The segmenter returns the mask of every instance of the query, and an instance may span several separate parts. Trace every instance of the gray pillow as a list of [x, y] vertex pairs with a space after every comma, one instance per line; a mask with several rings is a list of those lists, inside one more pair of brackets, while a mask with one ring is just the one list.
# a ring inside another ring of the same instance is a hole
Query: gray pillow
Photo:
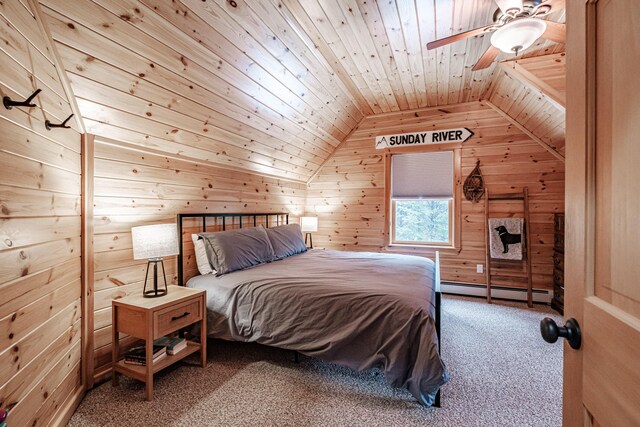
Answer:
[[264, 263], [273, 261], [275, 257], [273, 248], [264, 228], [260, 227], [239, 229], [220, 232], [212, 232], [198, 233], [204, 239], [207, 256], [212, 267], [216, 272], [216, 276], [250, 267]]
[[267, 234], [274, 250], [276, 259], [280, 259], [303, 252], [306, 252], [307, 248], [302, 235], [301, 229], [299, 224], [289, 224], [266, 229]]

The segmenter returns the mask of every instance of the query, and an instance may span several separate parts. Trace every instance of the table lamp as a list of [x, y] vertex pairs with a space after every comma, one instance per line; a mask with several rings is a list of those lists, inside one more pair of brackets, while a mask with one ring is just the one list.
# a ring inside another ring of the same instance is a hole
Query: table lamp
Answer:
[[313, 250], [312, 233], [318, 231], [318, 217], [301, 217], [300, 220], [301, 231], [305, 234], [305, 244], [307, 244], [307, 240], [309, 240], [309, 247]]
[[[164, 266], [163, 257], [170, 256], [178, 254], [178, 237], [177, 228], [174, 223], [133, 227], [131, 230], [133, 246], [134, 259], [146, 259], [148, 260], [143, 293], [143, 297], [159, 297], [167, 294], [168, 291]], [[158, 262], [162, 267], [162, 272], [164, 280], [164, 289], [158, 289]], [[153, 262], [153, 289], [147, 290], [147, 283], [149, 272], [149, 268]]]

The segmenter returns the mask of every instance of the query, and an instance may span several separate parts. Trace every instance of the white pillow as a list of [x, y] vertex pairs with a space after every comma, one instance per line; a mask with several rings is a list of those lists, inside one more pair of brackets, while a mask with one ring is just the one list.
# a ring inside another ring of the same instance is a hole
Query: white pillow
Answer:
[[205, 247], [204, 240], [197, 235], [199, 234], [192, 234], [191, 236], [194, 244], [196, 264], [199, 271], [201, 275], [215, 273], [210, 264], [207, 256]]

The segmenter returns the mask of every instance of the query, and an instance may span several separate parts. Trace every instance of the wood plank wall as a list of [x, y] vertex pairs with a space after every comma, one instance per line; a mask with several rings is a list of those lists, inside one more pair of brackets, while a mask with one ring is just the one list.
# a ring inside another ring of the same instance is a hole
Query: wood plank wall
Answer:
[[62, 129], [46, 131], [45, 119], [58, 123], [71, 114], [71, 107], [60, 80], [48, 37], [40, 28], [29, 2], [8, 1], [0, 3], [0, 62], [2, 69], [0, 77], [0, 95], [23, 101], [37, 88], [44, 90], [34, 101], [36, 108], [17, 107], [9, 110], [0, 105], [0, 326], [3, 332], [0, 338], [0, 407], [9, 409], [8, 424], [13, 426], [38, 425], [61, 422], [74, 410], [73, 404], [83, 391], [81, 380], [81, 140], [78, 129]]
[[566, 52], [557, 53], [521, 59], [514, 61], [526, 71], [539, 81], [543, 88], [547, 87], [557, 92], [559, 98], [564, 101], [562, 106], [566, 106]]
[[545, 97], [541, 92], [527, 87], [524, 83], [503, 70], [495, 75], [494, 89], [490, 96], [490, 101], [528, 130], [561, 154], [565, 154], [565, 111], [558, 108]]
[[[54, 39], [72, 83], [88, 132], [144, 146], [151, 146], [178, 156], [285, 178], [306, 181], [340, 141], [363, 116], [320, 59], [301, 48], [294, 49], [298, 36], [273, 5], [250, 2], [237, 9], [224, 2], [159, 2], [128, 0], [83, 1], [81, 6], [66, 0], [41, 0]], [[280, 46], [280, 38], [292, 39], [293, 47]], [[284, 35], [271, 33], [259, 16]], [[268, 8], [270, 12], [255, 16], [252, 8]], [[293, 54], [305, 56], [306, 65], [302, 67]], [[274, 45], [275, 56], [263, 48], [263, 44]], [[251, 35], [255, 30], [261, 35], [254, 40]], [[247, 19], [247, 31], [241, 29]], [[295, 66], [296, 77], [289, 71]]]
[[[481, 35], [433, 50], [426, 50], [426, 42], [491, 23], [497, 5], [491, 0], [407, 1], [397, 2], [304, 0], [270, 1], [180, 0], [161, 2], [150, 0], [40, 0], [89, 132], [215, 164], [233, 165], [256, 173], [307, 181], [364, 115], [486, 99], [497, 65], [475, 72], [470, 68], [490, 45], [489, 35]], [[563, 51], [565, 46], [540, 38], [524, 56]], [[562, 10], [544, 18], [553, 21], [565, 21]], [[540, 105], [526, 103], [524, 115]], [[498, 59], [512, 59], [510, 55], [501, 53]]]
[[[535, 288], [552, 289], [553, 212], [564, 212], [564, 164], [480, 101], [447, 107], [422, 109], [367, 117], [353, 134], [343, 143], [310, 183], [307, 195], [306, 213], [319, 215], [319, 231], [314, 236], [315, 247], [363, 251], [382, 251], [386, 249], [384, 245], [384, 208], [385, 204], [384, 151], [375, 149], [375, 135], [416, 131], [468, 127], [476, 134], [462, 146], [462, 181], [467, 177], [479, 159], [487, 188], [494, 193], [520, 191], [524, 186], [528, 186], [531, 198], [530, 206], [532, 227], [533, 277]], [[473, 204], [463, 199], [461, 210], [462, 223], [461, 234], [462, 248], [460, 253], [441, 251], [442, 273], [443, 280], [457, 282], [482, 284], [486, 281], [483, 273], [476, 273], [476, 264], [485, 264], [483, 203]], [[517, 208], [506, 203], [494, 209], [499, 214], [510, 215]], [[405, 252], [433, 257], [433, 252], [428, 250]], [[499, 284], [517, 287], [523, 286], [514, 280], [506, 280]]]
[[[94, 346], [96, 379], [101, 379], [109, 372], [111, 359], [111, 301], [129, 294], [141, 292], [146, 268], [146, 260], [133, 260], [130, 230], [132, 226], [176, 221], [176, 214], [192, 212], [230, 213], [241, 212], [289, 212], [295, 217], [303, 212], [306, 193], [305, 184], [223, 169], [138, 150], [135, 146], [96, 137], [95, 150], [94, 248], [95, 252]], [[177, 257], [165, 258], [167, 282], [173, 284], [177, 281]], [[187, 250], [186, 275], [193, 275], [194, 268], [192, 252]], [[200, 231], [194, 222], [185, 227], [184, 240], [189, 241], [191, 232]]]

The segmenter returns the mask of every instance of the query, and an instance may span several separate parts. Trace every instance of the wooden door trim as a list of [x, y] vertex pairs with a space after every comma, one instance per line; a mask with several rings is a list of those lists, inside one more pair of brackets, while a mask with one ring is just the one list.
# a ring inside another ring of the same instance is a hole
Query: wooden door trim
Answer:
[[93, 388], [94, 380], [93, 374], [94, 366], [94, 258], [93, 236], [94, 232], [94, 215], [93, 211], [94, 199], [94, 135], [83, 134], [81, 147], [82, 157], [82, 199], [81, 242], [82, 272], [82, 296], [81, 300], [82, 308], [82, 379], [85, 390]]
[[[565, 218], [565, 316], [575, 318], [579, 324], [583, 324], [583, 307], [585, 294], [588, 230], [587, 224], [588, 214], [588, 205], [593, 198], [587, 196], [587, 178], [590, 174], [587, 167], [591, 158], [586, 141], [588, 136], [587, 125], [587, 66], [587, 7], [585, 2], [567, 1], [567, 76], [572, 76], [567, 81], [566, 149]], [[584, 417], [582, 389], [583, 355], [582, 350], [573, 350], [564, 342], [563, 417], [563, 426], [582, 426]]]

